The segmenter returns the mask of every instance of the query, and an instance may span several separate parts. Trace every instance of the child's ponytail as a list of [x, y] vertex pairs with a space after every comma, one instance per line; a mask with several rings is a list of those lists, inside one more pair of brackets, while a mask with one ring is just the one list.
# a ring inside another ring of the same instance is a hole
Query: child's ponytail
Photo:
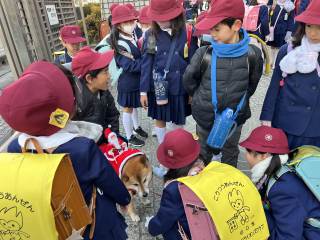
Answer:
[[118, 24], [116, 24], [112, 26], [110, 37], [110, 44], [113, 50], [117, 53], [119, 53], [120, 49], [119, 48], [118, 42], [119, 38], [119, 35]]

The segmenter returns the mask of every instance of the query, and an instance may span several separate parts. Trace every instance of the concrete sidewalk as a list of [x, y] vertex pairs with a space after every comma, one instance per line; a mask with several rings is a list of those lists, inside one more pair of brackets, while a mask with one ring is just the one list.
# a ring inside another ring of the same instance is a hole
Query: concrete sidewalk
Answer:
[[[162, 192], [163, 184], [162, 180], [154, 176], [150, 185], [151, 192], [149, 198], [151, 204], [147, 206], [142, 205], [141, 203], [137, 202], [136, 207], [141, 219], [140, 223], [134, 223], [126, 216], [128, 226], [127, 232], [130, 240], [141, 240], [162, 239], [162, 237], [153, 238], [148, 233], [144, 225], [146, 216], [152, 216], [157, 212]], [[257, 127], [261, 123], [258, 121], [266, 91], [271, 77], [263, 76], [256, 92], [251, 99], [250, 103], [252, 112], [252, 116], [243, 127], [241, 139], [246, 138], [253, 128]], [[157, 142], [156, 138], [151, 136], [151, 132], [153, 125], [153, 121], [146, 116], [146, 111], [140, 110], [139, 114], [141, 121], [142, 128], [148, 131], [150, 136], [146, 141], [146, 145], [141, 149], [146, 153], [152, 164], [156, 165], [157, 161], [156, 154]], [[9, 136], [12, 134], [12, 130], [6, 125], [0, 117], [0, 144]], [[242, 148], [239, 158], [238, 168], [247, 174], [249, 174], [248, 168], [244, 156], [244, 152]], [[192, 117], [188, 117], [185, 129], [191, 132], [195, 132], [195, 123]], [[8, 81], [12, 81], [12, 77], [8, 74], [5, 79], [0, 79], [0, 83], [4, 84]], [[114, 93], [115, 89], [112, 90]]]

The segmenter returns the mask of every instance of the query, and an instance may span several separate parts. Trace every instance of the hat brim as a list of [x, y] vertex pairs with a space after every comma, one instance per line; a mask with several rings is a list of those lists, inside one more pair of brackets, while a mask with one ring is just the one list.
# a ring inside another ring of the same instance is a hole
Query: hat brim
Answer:
[[118, 19], [113, 19], [112, 17], [112, 25], [113, 25], [126, 22], [136, 20], [138, 20], [138, 17], [133, 15], [126, 15], [128, 16], [124, 16]]
[[173, 161], [174, 157], [172, 158], [169, 157], [166, 152], [164, 144], [160, 144], [157, 150], [157, 156], [159, 163], [166, 167], [166, 168], [173, 169], [178, 169], [187, 166], [197, 159], [200, 153], [200, 144], [198, 143], [196, 143], [196, 147], [193, 153], [188, 156], [183, 157], [183, 161], [177, 162]]
[[200, 21], [200, 22], [195, 25], [195, 28], [200, 31], [208, 31], [212, 29], [212, 28], [218, 24], [223, 20], [227, 18], [222, 16], [218, 16], [216, 17], [206, 17]]
[[93, 63], [89, 70], [92, 71], [92, 70], [96, 70], [104, 68], [108, 66], [112, 60], [114, 56], [114, 52], [112, 50], [104, 53], [101, 53], [97, 59], [96, 57], [94, 64]]
[[147, 12], [147, 17], [153, 21], [168, 21], [173, 19], [177, 17], [181, 14], [182, 14], [184, 10], [182, 6], [179, 6], [172, 11], [172, 9], [168, 12], [167, 13], [159, 14], [151, 10], [153, 9], [149, 8]]
[[241, 147], [255, 151], [260, 152], [270, 153], [277, 154], [287, 154], [289, 153], [289, 149], [287, 148], [278, 148], [280, 147], [273, 148], [259, 145], [250, 141], [246, 140], [245, 140], [239, 144]]
[[320, 18], [317, 16], [311, 16], [303, 13], [306, 13], [304, 12], [301, 14], [294, 18], [297, 22], [301, 22], [307, 24], [309, 24], [320, 25]]
[[86, 41], [86, 39], [82, 37], [73, 37], [71, 38], [63, 38], [63, 41], [70, 44], [74, 44], [84, 42]]

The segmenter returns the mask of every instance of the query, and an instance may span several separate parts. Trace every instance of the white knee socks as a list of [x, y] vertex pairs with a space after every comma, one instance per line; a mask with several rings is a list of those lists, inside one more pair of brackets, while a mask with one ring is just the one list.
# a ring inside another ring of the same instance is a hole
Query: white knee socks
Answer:
[[132, 115], [131, 113], [123, 112], [123, 124], [127, 139], [129, 140], [131, 137], [133, 133], [133, 128]]
[[163, 142], [165, 134], [166, 134], [166, 130], [165, 126], [164, 128], [155, 127], [156, 135], [157, 135], [158, 143], [161, 144]]
[[138, 116], [138, 112], [136, 108], [134, 108], [132, 113], [131, 115], [134, 129], [137, 129], [139, 126]]

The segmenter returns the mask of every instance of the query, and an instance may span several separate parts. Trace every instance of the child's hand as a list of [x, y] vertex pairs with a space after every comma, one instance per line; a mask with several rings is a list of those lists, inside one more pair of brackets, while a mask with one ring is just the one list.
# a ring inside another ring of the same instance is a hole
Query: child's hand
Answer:
[[264, 126], [272, 127], [271, 126], [271, 121], [261, 121], [261, 125]]
[[147, 109], [148, 105], [148, 99], [146, 95], [141, 95], [140, 97], [140, 101], [143, 108], [146, 109]]
[[146, 218], [145, 226], [147, 229], [150, 221], [153, 217], [153, 216], [148, 217], [147, 215]]
[[120, 206], [120, 208], [123, 213], [127, 213], [128, 209], [128, 205], [124, 206]]

